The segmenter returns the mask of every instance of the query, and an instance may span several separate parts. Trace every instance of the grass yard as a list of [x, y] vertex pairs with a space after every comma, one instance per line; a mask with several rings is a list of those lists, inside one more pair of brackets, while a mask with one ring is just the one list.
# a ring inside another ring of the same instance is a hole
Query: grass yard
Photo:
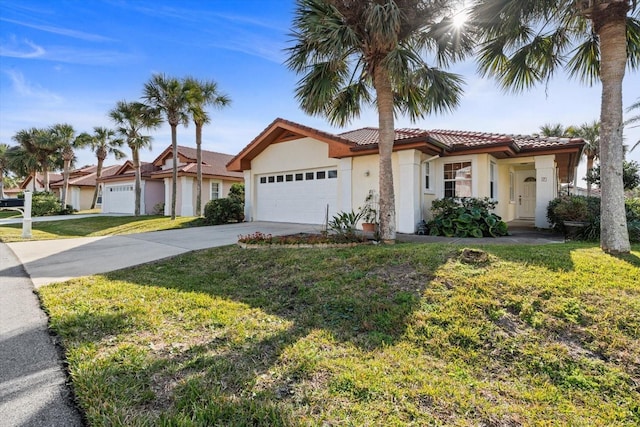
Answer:
[[[173, 222], [169, 217], [161, 216], [97, 216], [68, 220], [37, 222], [32, 222], [32, 240], [45, 240], [65, 238], [100, 236], [128, 234], [190, 227], [204, 225], [199, 217], [177, 217]], [[24, 241], [21, 236], [22, 224], [7, 224], [0, 227], [0, 241], [6, 243]]]
[[484, 246], [481, 252], [464, 251], [462, 247], [437, 244], [354, 247], [346, 249], [281, 249], [249, 250], [227, 247], [191, 253], [161, 262], [40, 288], [39, 295], [51, 318], [51, 328], [62, 338], [77, 399], [91, 425], [164, 426], [437, 426], [637, 426], [640, 422], [640, 245], [628, 257], [605, 256], [595, 245], [574, 243], [540, 246]]

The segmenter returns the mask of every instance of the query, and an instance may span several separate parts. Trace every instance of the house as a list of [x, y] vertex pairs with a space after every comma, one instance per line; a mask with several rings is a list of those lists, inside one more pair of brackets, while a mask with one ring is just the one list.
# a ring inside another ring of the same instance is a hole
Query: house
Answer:
[[[97, 165], [87, 166], [71, 171], [69, 175], [68, 188], [67, 204], [71, 205], [75, 210], [83, 210], [90, 209], [92, 203], [95, 190], [97, 174]], [[108, 177], [117, 171], [122, 165], [114, 165], [112, 166], [104, 166], [101, 173], [101, 178]], [[51, 189], [61, 195], [61, 190], [64, 183], [63, 179], [50, 184]], [[100, 185], [98, 196], [96, 203], [96, 207], [101, 207], [102, 185]]]
[[[142, 163], [142, 182], [141, 213], [152, 214], [161, 206], [165, 215], [171, 215], [172, 174], [173, 157], [172, 146], [168, 146], [152, 163]], [[232, 184], [243, 182], [243, 174], [238, 172], [231, 172], [226, 169], [226, 165], [234, 156], [220, 153], [202, 150], [202, 203], [203, 207], [211, 199], [226, 197]], [[178, 146], [178, 157], [177, 170], [178, 176], [176, 200], [176, 216], [191, 216], [195, 215], [197, 170], [196, 148]], [[111, 176], [103, 180], [104, 184], [103, 212], [134, 213], [134, 191], [135, 177], [132, 162], [127, 162], [121, 169]]]
[[[30, 175], [26, 177], [19, 187], [22, 191], [26, 190], [34, 192], [40, 192], [45, 191], [44, 182], [44, 175], [40, 172], [36, 172], [35, 177], [34, 175]], [[54, 189], [53, 185], [63, 180], [62, 174], [50, 172], [48, 172], [49, 190], [60, 196], [59, 189]]]
[[[420, 219], [429, 219], [432, 200], [445, 197], [489, 197], [498, 201], [495, 211], [506, 221], [528, 218], [538, 227], [547, 227], [546, 210], [548, 202], [557, 196], [561, 183], [572, 182], [585, 143], [580, 139], [556, 138], [442, 130], [398, 129], [395, 133], [394, 150], [392, 154], [397, 230], [403, 233], [413, 233]], [[300, 223], [321, 224], [337, 212], [355, 210], [362, 206], [370, 191], [378, 192], [378, 129], [364, 128], [335, 135], [282, 119], [276, 119], [227, 164], [228, 170], [245, 173], [245, 219], [250, 220], [283, 221]]]

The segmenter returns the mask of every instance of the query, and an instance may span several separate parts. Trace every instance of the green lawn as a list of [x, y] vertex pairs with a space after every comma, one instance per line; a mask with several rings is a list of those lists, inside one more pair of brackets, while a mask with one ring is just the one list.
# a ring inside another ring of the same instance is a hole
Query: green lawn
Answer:
[[[96, 216], [69, 220], [38, 222], [32, 222], [32, 240], [44, 240], [65, 238], [99, 236], [137, 233], [190, 227], [204, 225], [200, 218], [190, 217], [177, 217], [173, 222], [169, 217], [159, 216], [124, 216], [120, 217], [106, 216]], [[11, 224], [0, 226], [0, 241], [7, 243], [11, 242], [22, 241], [21, 234], [22, 224]]]
[[637, 426], [640, 421], [640, 245], [628, 257], [605, 256], [595, 245], [574, 243], [539, 246], [484, 246], [485, 253], [465, 253], [461, 247], [437, 244], [354, 247], [347, 249], [272, 249], [250, 250], [226, 247], [186, 254], [170, 260], [40, 288], [39, 294], [51, 318], [51, 327], [61, 338], [77, 398], [91, 425], [232, 426], [398, 426], [402, 425], [493, 426], [529, 425], [604, 426]]

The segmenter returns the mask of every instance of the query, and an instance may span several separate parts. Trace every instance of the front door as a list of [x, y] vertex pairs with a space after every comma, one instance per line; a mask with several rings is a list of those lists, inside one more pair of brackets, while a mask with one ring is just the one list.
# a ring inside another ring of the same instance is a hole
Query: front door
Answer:
[[518, 218], [535, 218], [536, 198], [536, 179], [533, 173], [520, 174], [519, 193], [517, 202], [518, 204]]

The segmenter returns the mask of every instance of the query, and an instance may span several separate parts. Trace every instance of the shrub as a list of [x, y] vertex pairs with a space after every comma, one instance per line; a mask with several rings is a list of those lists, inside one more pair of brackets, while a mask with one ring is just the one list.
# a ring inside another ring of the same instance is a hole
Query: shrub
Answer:
[[[601, 199], [597, 197], [589, 197], [573, 195], [569, 196], [563, 196], [555, 199], [550, 202], [547, 209], [547, 217], [554, 230], [567, 234], [567, 232], [564, 221], [583, 221], [588, 223], [572, 236], [572, 237], [578, 240], [596, 241], [600, 239], [600, 221]], [[625, 200], [625, 205], [628, 229], [630, 241], [635, 242], [640, 242], [640, 198], [634, 198]], [[571, 210], [575, 208], [578, 212]]]
[[242, 222], [244, 218], [244, 204], [239, 202], [236, 198], [221, 198], [209, 201], [205, 206], [204, 213], [206, 223], [212, 225], [225, 224], [233, 221], [238, 222]]
[[67, 205], [61, 209], [60, 200], [57, 195], [51, 192], [34, 192], [32, 198], [32, 216], [42, 216], [61, 215], [70, 214], [75, 211], [71, 205]]
[[328, 228], [338, 236], [346, 241], [351, 242], [361, 240], [356, 231], [357, 224], [362, 218], [362, 211], [356, 212], [352, 211], [350, 212], [341, 212], [333, 216], [333, 217], [328, 224]]
[[431, 208], [435, 218], [425, 225], [429, 234], [434, 236], [461, 237], [495, 237], [508, 235], [507, 225], [499, 216], [489, 211], [498, 203], [487, 198], [445, 198], [433, 201]]

